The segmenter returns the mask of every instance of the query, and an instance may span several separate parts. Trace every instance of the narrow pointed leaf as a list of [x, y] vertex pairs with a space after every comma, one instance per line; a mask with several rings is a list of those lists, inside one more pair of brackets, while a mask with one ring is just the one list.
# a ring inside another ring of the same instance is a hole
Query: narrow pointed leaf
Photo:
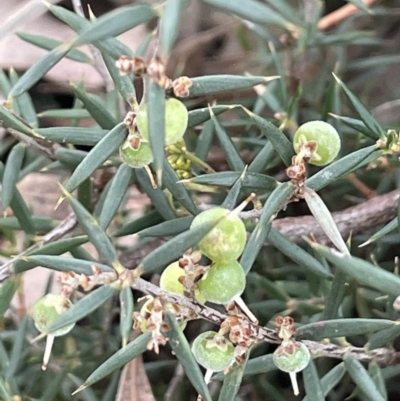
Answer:
[[212, 399], [199, 366], [191, 350], [188, 342], [173, 314], [168, 311], [166, 313], [166, 319], [171, 329], [166, 334], [170, 345], [176, 356], [183, 367], [186, 375], [198, 393], [202, 396], [204, 401], [212, 401]]
[[0, 106], [0, 125], [6, 126], [7, 127], [12, 128], [20, 132], [30, 135], [32, 131], [28, 126], [23, 123], [12, 114], [8, 109], [1, 105]]
[[180, 28], [180, 20], [181, 14], [185, 5], [184, 0], [167, 0], [164, 4], [164, 8], [162, 16], [159, 23], [160, 27], [160, 34], [159, 32], [160, 41], [161, 55], [163, 60], [168, 60], [173, 48], [175, 42], [177, 38]]
[[153, 205], [165, 220], [171, 220], [175, 218], [175, 213], [172, 208], [167, 198], [161, 188], [153, 188], [146, 171], [142, 168], [143, 169], [136, 169], [135, 173], [137, 180], [145, 192], [151, 200]]
[[254, 0], [247, 0], [240, 2], [228, 2], [224, 0], [203, 0], [204, 2], [220, 9], [230, 14], [234, 14], [243, 19], [258, 24], [276, 25], [288, 29], [293, 29], [293, 25], [283, 18], [280, 14], [264, 4]]
[[0, 320], [1, 322], [3, 318], [5, 313], [9, 307], [11, 301], [18, 287], [19, 283], [19, 278], [15, 277], [11, 277], [1, 284], [0, 289]]
[[174, 236], [190, 229], [190, 226], [194, 218], [193, 216], [186, 216], [182, 217], [157, 224], [153, 226], [143, 229], [137, 233], [141, 237], [157, 237]]
[[165, 123], [166, 119], [165, 96], [165, 89], [161, 87], [153, 80], [148, 80], [147, 91], [148, 101], [147, 110], [148, 128], [150, 144], [154, 159], [153, 164], [156, 175], [158, 185], [161, 185], [162, 179], [163, 168], [165, 157]]
[[127, 346], [120, 349], [95, 370], [85, 381], [83, 385], [78, 390], [82, 390], [87, 387], [90, 386], [100, 380], [114, 371], [120, 368], [126, 364], [130, 361], [146, 351], [148, 343], [151, 337], [151, 331], [146, 333], [142, 334], [134, 340], [130, 342]]
[[325, 399], [320, 379], [315, 365], [312, 358], [309, 363], [303, 371], [303, 380], [305, 388], [305, 391], [308, 397], [314, 401], [325, 401]]
[[53, 142], [60, 143], [66, 143], [76, 145], [94, 146], [110, 131], [99, 128], [73, 127], [52, 127], [46, 128], [35, 129], [35, 133], [36, 133], [48, 140]]
[[[43, 111], [39, 113], [38, 112], [38, 117], [47, 118], [53, 118], [60, 119], [58, 118], [67, 119], [75, 119], [90, 118], [91, 116], [89, 112], [85, 109], [79, 109], [73, 108], [71, 109], [54, 109]], [[76, 128], [85, 129], [82, 127], [74, 127]], [[60, 128], [69, 128], [67, 127], [57, 127]]]
[[398, 324], [391, 327], [385, 328], [375, 333], [370, 337], [368, 342], [365, 346], [365, 350], [371, 350], [382, 347], [390, 345], [400, 334], [400, 325]]
[[236, 171], [243, 171], [245, 164], [242, 159], [239, 153], [235, 147], [231, 139], [228, 135], [215, 116], [210, 109], [211, 118], [214, 124], [216, 134], [219, 140], [229, 166], [231, 170]]
[[227, 91], [232, 91], [249, 88], [261, 84], [265, 84], [270, 81], [279, 78], [276, 76], [267, 77], [257, 76], [251, 76], [251, 77], [236, 75], [210, 75], [191, 78], [192, 84], [189, 90], [189, 97], [201, 96], [213, 93], [217, 93]]
[[235, 364], [229, 371], [225, 376], [218, 400], [219, 401], [229, 401], [234, 400], [240, 388], [246, 363], [239, 364]]
[[399, 226], [399, 222], [397, 217], [396, 217], [387, 224], [381, 229], [373, 235], [364, 243], [358, 246], [360, 247], [365, 246], [381, 238], [387, 234], [394, 230]]
[[264, 205], [259, 221], [253, 231], [245, 247], [242, 255], [240, 259], [240, 262], [246, 274], [249, 272], [256, 258], [268, 235], [271, 228], [271, 223], [276, 214], [283, 208], [284, 208], [292, 195], [295, 189], [292, 183], [288, 182], [280, 185], [271, 193]]
[[[229, 187], [233, 186], [237, 180], [241, 177], [242, 172], [222, 172], [203, 175], [186, 180], [181, 181], [191, 183], [211, 185]], [[275, 179], [269, 176], [262, 174], [252, 173], [246, 172], [245, 176], [242, 183], [243, 188], [250, 188], [267, 190], [272, 191], [277, 187], [278, 183]]]
[[48, 329], [48, 333], [50, 333], [58, 330], [73, 323], [75, 323], [81, 319], [87, 316], [96, 309], [105, 303], [116, 292], [116, 288], [112, 286], [108, 285], [102, 285], [102, 286], [86, 295], [58, 317], [49, 325]]
[[246, 166], [241, 175], [229, 191], [222, 204], [221, 203], [221, 207], [231, 210], [236, 206], [237, 202], [242, 190], [242, 186], [247, 170]]
[[350, 172], [357, 166], [365, 160], [372, 154], [376, 151], [376, 147], [374, 145], [367, 147], [351, 153], [348, 155], [338, 160], [324, 168], [314, 175], [306, 180], [306, 186], [316, 191], [321, 189], [337, 179], [339, 177]]
[[250, 117], [254, 122], [260, 129], [265, 136], [269, 139], [274, 148], [282, 159], [286, 166], [290, 166], [292, 157], [294, 154], [293, 146], [283, 132], [274, 125], [265, 119], [257, 115], [246, 109], [244, 110]]
[[387, 401], [388, 397], [385, 380], [383, 376], [382, 370], [378, 363], [373, 360], [369, 363], [368, 370], [370, 376], [375, 384], [377, 388], [385, 400], [386, 401]]
[[9, 386], [5, 383], [4, 379], [0, 376], [0, 397], [5, 401], [13, 401], [15, 397], [15, 396], [10, 393], [11, 390], [10, 390]]
[[190, 213], [196, 216], [199, 212], [189, 193], [182, 183], [179, 182], [179, 178], [175, 171], [168, 162], [169, 161], [165, 160], [164, 165], [163, 184], [171, 193], [178, 202]]
[[53, 270], [60, 271], [72, 271], [79, 274], [93, 275], [93, 267], [99, 268], [103, 272], [113, 272], [112, 268], [106, 265], [88, 260], [82, 260], [71, 258], [59, 256], [36, 255], [24, 257], [24, 261], [28, 264], [24, 265], [18, 265], [14, 267], [14, 273], [16, 274], [25, 271], [25, 267], [28, 265], [33, 265], [46, 267]]
[[114, 217], [126, 194], [129, 186], [130, 181], [132, 177], [132, 170], [127, 164], [122, 164], [118, 169], [111, 182], [110, 188], [108, 192], [105, 200], [100, 214], [98, 218], [99, 226], [105, 231]]
[[16, 185], [18, 181], [20, 172], [22, 166], [26, 148], [26, 144], [20, 143], [13, 147], [7, 159], [2, 179], [2, 202], [4, 209], [8, 208], [15, 193], [16, 189]]
[[[346, 371], [344, 365], [343, 361], [342, 363], [341, 363], [337, 365], [326, 374], [324, 375], [320, 381], [321, 386], [323, 391], [323, 395], [326, 397], [329, 393], [340, 381], [343, 377]], [[305, 396], [302, 401], [311, 401], [315, 400], [311, 397]]]
[[332, 113], [330, 113], [331, 116], [340, 121], [344, 123], [344, 124], [370, 138], [376, 140], [376, 135], [369, 130], [362, 121], [353, 118], [342, 116], [337, 115]]
[[152, 7], [148, 5], [143, 4], [141, 5], [136, 5], [132, 6], [120, 7], [115, 10], [104, 15], [93, 22], [90, 27], [84, 30], [73, 42], [74, 46], [78, 46], [83, 44], [102, 40], [111, 37], [115, 37], [135, 27], [136, 26], [147, 22], [155, 16], [155, 13]]
[[278, 369], [273, 361], [273, 355], [271, 354], [267, 354], [269, 355], [264, 355], [259, 357], [253, 358], [248, 361], [244, 372], [244, 376], [251, 375], [253, 375], [261, 373], [265, 373], [276, 370]]
[[66, 191], [71, 192], [77, 188], [81, 184], [115, 152], [126, 138], [127, 132], [125, 124], [121, 123], [115, 127], [97, 143], [77, 167], [65, 186]]
[[28, 320], [28, 315], [23, 316], [18, 325], [18, 329], [16, 335], [14, 339], [10, 358], [5, 376], [6, 381], [10, 381], [15, 375], [21, 360], [24, 347], [24, 345]]
[[89, 112], [95, 121], [99, 124], [101, 128], [111, 130], [119, 123], [110, 113], [105, 106], [101, 104], [99, 100], [94, 96], [85, 92], [77, 85], [71, 84], [71, 88], [75, 96], [83, 102], [84, 106]]
[[[134, 234], [149, 227], [151, 227], [163, 221], [163, 218], [157, 210], [152, 210], [143, 216], [125, 224], [113, 233], [113, 237], [119, 237]], [[174, 220], [170, 220], [173, 222]]]
[[311, 212], [327, 236], [338, 249], [343, 253], [349, 253], [347, 246], [343, 239], [339, 230], [330, 212], [325, 204], [316, 192], [306, 186], [305, 191], [305, 200]]
[[271, 142], [267, 140], [267, 142], [263, 148], [258, 152], [256, 156], [248, 167], [248, 172], [257, 173], [261, 173], [266, 169], [267, 165], [271, 163], [273, 154], [274, 154], [274, 147], [273, 147]]
[[341, 270], [356, 280], [358, 283], [372, 287], [382, 292], [383, 294], [396, 296], [400, 295], [400, 279], [398, 276], [370, 263], [358, 258], [347, 255], [316, 243], [311, 243], [311, 246]]
[[128, 75], [121, 75], [115, 64], [115, 59], [108, 54], [107, 52], [103, 51], [102, 54], [103, 59], [108, 70], [114, 83], [116, 88], [121, 95], [130, 106], [134, 110], [137, 106], [136, 93], [135, 88], [133, 84], [132, 78]]
[[126, 286], [121, 289], [120, 294], [120, 309], [121, 307], [120, 316], [120, 329], [123, 347], [125, 347], [128, 342], [129, 337], [132, 329], [134, 302], [133, 296], [131, 288]]
[[267, 241], [285, 255], [312, 273], [317, 275], [317, 276], [326, 278], [332, 276], [330, 272], [316, 259], [297, 245], [289, 240], [277, 230], [273, 228], [271, 228], [267, 237]]
[[393, 321], [381, 319], [371, 319], [353, 318], [351, 319], [339, 319], [327, 321], [321, 321], [304, 325], [297, 328], [296, 333], [296, 338], [318, 341], [327, 338], [343, 337], [367, 334], [379, 331], [397, 325]]
[[[31, 216], [33, 227], [34, 225], [34, 231], [41, 232], [47, 232], [53, 229], [59, 225], [60, 221], [46, 217]], [[17, 218], [13, 216], [13, 217], [0, 218], [0, 227], [3, 228], [15, 230], [23, 230]]]
[[325, 307], [322, 316], [323, 320], [328, 320], [337, 318], [339, 314], [339, 309], [341, 305], [345, 295], [346, 289], [347, 276], [344, 272], [339, 269], [336, 269], [329, 292], [326, 296]]
[[160, 246], [145, 257], [141, 262], [137, 269], [140, 275], [141, 274], [152, 272], [178, 259], [190, 248], [197, 244], [221, 219], [219, 220], [200, 225], [178, 235], [169, 241]]
[[13, 87], [9, 95], [10, 98], [14, 98], [17, 97], [29, 89], [34, 85], [53, 67], [67, 54], [70, 49], [63, 44], [62, 45], [54, 49], [29, 68], [19, 80], [17, 84]]
[[374, 139], [378, 139], [386, 134], [384, 131], [376, 120], [359, 100], [347, 87], [334, 73], [333, 75], [335, 79], [339, 85], [343, 90], [364, 123], [366, 127], [368, 127], [372, 134], [374, 135]]
[[[203, 108], [197, 109], [189, 111], [188, 116], [188, 128], [194, 127], [211, 119], [210, 111], [210, 107], [205, 107]], [[219, 115], [228, 110], [232, 109], [235, 106], [221, 105], [211, 106], [211, 109], [215, 116]]]
[[[65, 253], [87, 242], [89, 237], [85, 236], [78, 236], [71, 238], [62, 238], [59, 240], [43, 245], [43, 246], [28, 253], [26, 256], [43, 255], [60, 255]], [[22, 272], [30, 269], [34, 267], [38, 266], [37, 262], [30, 262], [24, 261], [25, 257], [23, 257], [14, 263], [14, 272]]]
[[345, 366], [347, 371], [356, 385], [358, 389], [363, 395], [365, 401], [385, 401], [384, 397], [380, 393], [375, 384], [362, 364], [358, 360], [351, 356], [344, 359]]
[[76, 199], [72, 197], [70, 193], [63, 189], [63, 194], [70, 204], [77, 217], [77, 218], [83, 229], [86, 233], [99, 254], [100, 258], [113, 265], [118, 263], [118, 259], [116, 251], [110, 240], [104, 231], [99, 225], [97, 221]]

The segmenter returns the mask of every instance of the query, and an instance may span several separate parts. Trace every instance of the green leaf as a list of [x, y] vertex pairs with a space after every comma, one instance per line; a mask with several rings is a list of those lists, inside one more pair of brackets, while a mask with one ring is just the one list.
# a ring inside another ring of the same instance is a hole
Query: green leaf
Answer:
[[178, 259], [190, 248], [197, 244], [221, 219], [200, 225], [178, 235], [169, 241], [163, 244], [143, 258], [137, 269], [139, 275], [152, 272]]
[[305, 251], [300, 247], [294, 243], [290, 241], [276, 229], [271, 228], [267, 237], [267, 241], [285, 255], [312, 273], [324, 278], [331, 277], [332, 275], [320, 262]]
[[391, 327], [385, 328], [375, 333], [370, 337], [368, 343], [364, 346], [367, 351], [371, 350], [389, 345], [400, 335], [400, 325], [398, 324]]
[[161, 55], [163, 60], [168, 60], [173, 48], [175, 42], [177, 38], [180, 28], [180, 20], [181, 14], [185, 5], [185, 0], [167, 0], [164, 4], [164, 8], [163, 13], [159, 22], [160, 30], [159, 36], [160, 40]]
[[99, 225], [96, 219], [88, 212], [86, 208], [79, 203], [79, 201], [72, 197], [70, 193], [63, 189], [63, 194], [68, 201], [76, 215], [77, 218], [80, 224], [99, 254], [100, 259], [104, 260], [109, 263], [114, 267], [118, 269], [119, 265], [117, 253], [114, 247], [104, 231]]
[[396, 325], [396, 322], [380, 319], [369, 319], [354, 318], [350, 319], [340, 319], [311, 323], [298, 327], [296, 331], [296, 338], [301, 339], [306, 339], [315, 341], [319, 341], [325, 338], [343, 337], [367, 334], [379, 331]]
[[9, 94], [9, 98], [14, 98], [19, 96], [25, 92], [38, 82], [49, 70], [53, 67], [67, 54], [70, 49], [63, 44], [62, 44], [51, 51], [37, 62], [30, 67], [19, 80], [17, 84], [14, 86]]
[[127, 364], [129, 362], [146, 351], [148, 342], [151, 338], [151, 331], [146, 333], [142, 334], [132, 341], [126, 346], [119, 350], [109, 358], [101, 365], [85, 380], [84, 384], [77, 389], [74, 394], [85, 389], [85, 388], [90, 386], [116, 370]]
[[11, 277], [6, 280], [0, 285], [0, 322], [3, 318], [5, 313], [9, 307], [11, 301], [18, 287], [19, 283], [19, 277]]
[[374, 139], [378, 139], [386, 135], [384, 131], [376, 120], [369, 112], [365, 107], [357, 98], [338, 77], [334, 73], [333, 75], [335, 79], [339, 85], [343, 90], [355, 109], [358, 113], [361, 119], [374, 136]]
[[[21, 117], [32, 127], [38, 127], [38, 119], [36, 113], [35, 107], [32, 100], [31, 96], [26, 92], [18, 97], [15, 101], [18, 105], [20, 112]], [[13, 68], [11, 68], [9, 74], [11, 82], [13, 86], [17, 84], [19, 77]]]
[[225, 375], [219, 396], [218, 401], [230, 401], [234, 400], [239, 390], [241, 384], [244, 371], [245, 370], [246, 362], [239, 365], [237, 364], [230, 368], [229, 372]]
[[[241, 176], [243, 172], [221, 172], [210, 174], [203, 175], [189, 179], [180, 181], [186, 183], [191, 183], [211, 185], [229, 187], [233, 186]], [[271, 191], [277, 188], [278, 182], [273, 178], [269, 176], [262, 174], [252, 173], [246, 172], [246, 173], [243, 179], [242, 186], [244, 188], [248, 188], [266, 190]]]
[[242, 185], [247, 171], [247, 167], [245, 167], [241, 175], [229, 191], [222, 204], [221, 205], [222, 208], [225, 208], [231, 210], [234, 208], [242, 191]]
[[271, 142], [267, 141], [265, 145], [263, 147], [257, 154], [249, 166], [247, 171], [253, 173], [262, 173], [268, 165], [269, 164], [271, 163], [273, 154], [274, 154], [274, 148]]
[[[34, 264], [37, 266], [41, 266], [46, 267], [53, 270], [60, 271], [65, 271], [67, 272], [72, 271], [79, 274], [93, 275], [93, 268], [95, 267], [99, 269], [103, 272], [113, 272], [112, 268], [106, 265], [88, 260], [82, 260], [71, 258], [59, 256], [37, 255], [30, 256], [24, 257], [24, 262], [30, 265]], [[14, 273], [20, 273], [24, 271], [27, 265], [19, 265], [14, 267]]]
[[346, 255], [335, 250], [315, 243], [311, 243], [311, 246], [317, 250], [317, 251], [335, 265], [342, 271], [356, 280], [358, 283], [372, 287], [382, 292], [383, 294], [396, 296], [400, 295], [400, 279], [398, 276], [370, 263], [358, 258], [348, 255]]
[[340, 270], [336, 269], [330, 290], [326, 296], [325, 307], [323, 313], [323, 319], [327, 320], [337, 318], [339, 313], [339, 309], [345, 295], [347, 278], [346, 274]]
[[267, 354], [269, 355], [265, 355], [248, 360], [245, 370], [243, 374], [244, 376], [270, 372], [271, 371], [277, 370], [277, 368], [274, 362], [273, 361], [273, 355], [271, 354]]
[[22, 358], [24, 347], [24, 345], [28, 320], [28, 315], [23, 316], [18, 325], [18, 329], [14, 339], [13, 340], [13, 345], [9, 362], [7, 368], [5, 379], [8, 382], [13, 378], [17, 370]]
[[319, 190], [333, 182], [339, 177], [350, 172], [361, 163], [364, 161], [372, 154], [376, 151], [376, 147], [373, 145], [353, 152], [329, 165], [318, 172], [309, 178], [305, 182], [307, 186], [315, 191]]
[[375, 384], [362, 364], [358, 360], [351, 356], [344, 358], [345, 367], [347, 371], [357, 386], [358, 390], [363, 394], [364, 400], [373, 401], [385, 401], [384, 397], [381, 394]]
[[69, 167], [74, 168], [82, 162], [87, 155], [89, 153], [84, 151], [74, 149], [70, 149], [62, 147], [60, 147], [55, 150], [55, 155], [57, 159], [58, 160], [64, 164]]
[[125, 140], [127, 133], [126, 127], [122, 122], [115, 127], [94, 146], [81, 163], [77, 167], [65, 186], [66, 191], [71, 192], [77, 188], [81, 184], [115, 152], [123, 142]]
[[84, 106], [89, 112], [94, 119], [103, 129], [112, 130], [116, 125], [117, 127], [118, 122], [110, 113], [105, 106], [101, 104], [97, 97], [94, 96], [83, 91], [80, 87], [76, 85], [71, 83], [70, 85], [73, 92], [75, 96], [83, 102]]
[[[278, 78], [278, 76], [265, 77], [259, 76], [253, 76], [249, 77], [237, 75], [224, 75], [210, 75], [191, 78], [192, 85], [189, 90], [189, 96], [194, 97], [227, 91], [234, 91], [242, 89], [250, 88], [256, 85], [265, 84], [270, 81]], [[227, 106], [219, 106], [223, 108]]]
[[242, 255], [240, 259], [240, 262], [246, 274], [249, 272], [256, 258], [268, 235], [271, 228], [271, 223], [276, 213], [278, 213], [281, 209], [285, 207], [288, 201], [294, 192], [295, 188], [291, 182], [287, 182], [278, 186], [270, 195], [264, 205], [259, 221], [253, 231], [245, 247]]
[[52, 127], [50, 128], [45, 128], [35, 129], [35, 133], [41, 136], [50, 141], [58, 143], [66, 143], [76, 145], [94, 146], [102, 139], [103, 139], [108, 132], [108, 130], [103, 130], [99, 128], [75, 127]]
[[368, 129], [362, 121], [353, 118], [342, 116], [337, 115], [332, 113], [329, 113], [331, 116], [340, 121], [344, 123], [344, 124], [370, 138], [376, 140], [376, 135]]
[[148, 128], [150, 145], [154, 158], [153, 164], [156, 175], [158, 185], [161, 185], [162, 179], [163, 168], [165, 157], [165, 124], [166, 119], [165, 96], [165, 89], [159, 86], [155, 81], [148, 79], [147, 82], [147, 88], [148, 104], [147, 110]]
[[[323, 391], [323, 395], [326, 397], [333, 388], [337, 385], [344, 375], [346, 371], [345, 370], [344, 364], [343, 362], [337, 365], [326, 374], [324, 375], [320, 381], [321, 386]], [[302, 401], [314, 401], [314, 398], [312, 398], [308, 396], [304, 397]]]
[[243, 110], [247, 113], [254, 122], [260, 129], [265, 136], [269, 139], [274, 148], [282, 159], [286, 166], [290, 166], [292, 157], [294, 154], [293, 146], [283, 132], [274, 125], [265, 119], [259, 116], [244, 108]]
[[369, 364], [368, 368], [369, 374], [379, 391], [382, 395], [384, 397], [385, 401], [387, 401], [388, 396], [386, 386], [385, 380], [382, 373], [382, 370], [378, 364], [373, 359]]
[[373, 235], [365, 242], [358, 247], [362, 247], [367, 245], [381, 238], [387, 234], [394, 230], [399, 226], [399, 222], [398, 217], [396, 217], [387, 224], [381, 229]]
[[16, 191], [16, 185], [18, 181], [21, 168], [23, 163], [26, 147], [26, 143], [20, 143], [13, 147], [7, 159], [2, 179], [2, 200], [3, 208], [5, 209], [9, 207], [12, 199]]
[[318, 374], [316, 367], [312, 359], [311, 360], [303, 371], [303, 380], [307, 397], [314, 401], [325, 401], [325, 398], [323, 392], [321, 381]]
[[[31, 216], [32, 223], [35, 231], [40, 232], [46, 232], [52, 230], [61, 223], [57, 220], [52, 219], [47, 217]], [[8, 217], [4, 218], [0, 218], [0, 228], [3, 228], [15, 230], [22, 230], [22, 227], [16, 217]]]
[[164, 192], [158, 187], [154, 189], [144, 168], [139, 169], [134, 170], [137, 180], [142, 188], [152, 201], [152, 205], [156, 208], [160, 215], [166, 220], [171, 220], [175, 218], [175, 213], [170, 204]]
[[244, 0], [240, 2], [228, 2], [224, 0], [203, 0], [204, 2], [220, 9], [229, 14], [234, 14], [245, 20], [258, 24], [272, 25], [276, 25], [289, 30], [293, 30], [294, 26], [282, 17], [281, 14], [275, 11], [266, 5], [254, 0]]
[[[85, 109], [71, 108], [73, 109], [56, 109], [48, 110], [38, 113], [38, 117], [44, 118], [69, 119], [75, 119], [90, 118], [91, 116], [89, 112]], [[72, 127], [70, 128], [85, 129], [89, 128], [83, 127]], [[59, 130], [64, 128], [69, 129], [69, 127], [57, 127]], [[49, 130], [54, 130], [54, 128], [49, 128]], [[44, 131], [45, 133], [47, 129], [45, 127]], [[99, 131], [98, 129], [95, 130]], [[53, 131], [48, 131], [51, 132]]]
[[[60, 41], [46, 37], [46, 36], [31, 34], [24, 32], [16, 32], [16, 35], [22, 39], [27, 42], [35, 45], [39, 47], [50, 51], [59, 46], [63, 44]], [[93, 64], [93, 60], [89, 56], [83, 52], [77, 49], [73, 49], [67, 53], [65, 57], [78, 62], [90, 64]]]
[[[189, 111], [188, 114], [188, 128], [194, 127], [211, 119], [210, 110], [210, 106], [208, 107], [206, 107]], [[237, 106], [223, 105], [219, 105], [215, 106], [211, 106], [212, 111], [216, 116], [226, 111], [231, 109]]]
[[75, 323], [81, 319], [87, 316], [96, 309], [106, 302], [116, 292], [116, 288], [111, 285], [102, 285], [102, 286], [91, 292], [77, 302], [64, 312], [58, 317], [49, 325], [47, 329], [47, 333], [51, 333], [71, 324]]
[[130, 287], [124, 286], [120, 292], [120, 329], [122, 341], [122, 346], [126, 347], [132, 328], [133, 315], [134, 305], [134, 301], [132, 291]]
[[110, 187], [106, 197], [98, 219], [99, 225], [105, 231], [109, 225], [114, 217], [126, 194], [133, 174], [132, 170], [127, 164], [122, 164], [117, 171], [112, 179]]
[[150, 21], [155, 16], [155, 12], [151, 6], [144, 4], [116, 8], [117, 9], [102, 16], [96, 20], [76, 38], [71, 42], [74, 47], [87, 43], [99, 41], [111, 37], [115, 37], [143, 23]]
[[242, 159], [239, 153], [235, 147], [231, 139], [225, 131], [215, 116], [210, 108], [211, 118], [214, 124], [216, 134], [219, 140], [229, 166], [231, 170], [236, 171], [243, 171], [245, 164]]
[[116, 88], [121, 95], [134, 111], [137, 107], [136, 93], [134, 85], [132, 79], [129, 75], [121, 75], [115, 64], [115, 59], [109, 55], [106, 51], [102, 51], [102, 56], [106, 66], [114, 83]]
[[[118, 229], [113, 233], [113, 237], [119, 237], [134, 234], [140, 231], [157, 224], [163, 220], [160, 214], [157, 210], [152, 210], [146, 214], [132, 221], [127, 223]], [[170, 220], [173, 222], [176, 220]]]
[[7, 386], [1, 375], [0, 378], [0, 397], [5, 401], [13, 401], [14, 397], [10, 392], [9, 386]]
[[190, 229], [190, 226], [194, 218], [193, 216], [186, 216], [182, 217], [172, 220], [162, 222], [153, 226], [150, 226], [141, 230], [137, 233], [140, 237], [159, 237], [174, 236]]
[[32, 131], [28, 126], [23, 123], [16, 117], [6, 108], [4, 106], [0, 105], [0, 124], [26, 134], [31, 135]]
[[21, 272], [26, 271], [39, 265], [37, 262], [29, 262], [25, 261], [26, 257], [37, 255], [60, 255], [65, 253], [87, 242], [88, 240], [87, 236], [79, 236], [71, 238], [61, 238], [61, 239], [44, 245], [39, 248], [32, 251], [15, 262], [13, 268], [14, 272]]
[[179, 178], [175, 171], [171, 166], [167, 160], [165, 160], [164, 165], [163, 184], [170, 192], [179, 203], [190, 213], [196, 216], [199, 212], [189, 193], [182, 183], [179, 182]]
[[170, 311], [166, 311], [166, 320], [170, 327], [166, 335], [169, 341], [171, 347], [182, 366], [188, 378], [198, 393], [202, 396], [204, 401], [212, 401], [212, 399], [198, 364], [190, 348], [190, 346], [175, 317]]

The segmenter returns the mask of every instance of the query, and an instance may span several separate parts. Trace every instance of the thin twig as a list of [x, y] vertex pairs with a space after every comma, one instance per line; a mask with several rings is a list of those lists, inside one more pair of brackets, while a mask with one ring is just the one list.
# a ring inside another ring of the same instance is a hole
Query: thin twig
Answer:
[[[359, 11], [359, 8], [352, 4], [348, 4], [321, 18], [318, 23], [318, 28], [321, 30], [326, 30], [338, 24], [352, 15]], [[369, 6], [376, 2], [376, 0], [363, 0], [363, 3], [367, 6]]]

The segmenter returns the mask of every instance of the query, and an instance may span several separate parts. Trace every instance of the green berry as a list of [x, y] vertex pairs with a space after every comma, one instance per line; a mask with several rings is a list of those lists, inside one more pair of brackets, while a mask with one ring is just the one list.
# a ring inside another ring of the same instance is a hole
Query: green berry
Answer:
[[245, 273], [241, 265], [236, 260], [231, 261], [217, 262], [211, 266], [210, 270], [206, 274], [198, 283], [198, 287], [201, 295], [208, 301], [218, 304], [225, 304], [231, 302], [236, 297], [241, 295], [244, 290], [246, 283]]
[[192, 351], [198, 363], [207, 369], [216, 372], [223, 371], [234, 362], [234, 347], [232, 343], [224, 337], [219, 335], [213, 331], [209, 331], [199, 335], [194, 341], [192, 345]]
[[[33, 307], [32, 316], [35, 323], [36, 328], [41, 332], [47, 332], [49, 327], [51, 323], [57, 319], [60, 315], [71, 307], [72, 303], [67, 297], [63, 295], [47, 294], [36, 302]], [[75, 324], [73, 323], [63, 328], [51, 333], [55, 337], [64, 335], [71, 331]]]
[[246, 231], [245, 226], [241, 219], [236, 214], [232, 214], [230, 210], [222, 208], [214, 208], [205, 211], [196, 216], [191, 225], [191, 229], [205, 223], [213, 222], [225, 216], [209, 233], [205, 235], [198, 245], [203, 254], [214, 261], [231, 260], [236, 260], [242, 253], [246, 243]]
[[307, 148], [310, 148], [306, 144], [309, 143], [316, 149], [311, 153], [309, 163], [314, 165], [321, 166], [331, 163], [339, 153], [341, 145], [340, 136], [334, 127], [327, 123], [322, 121], [310, 121], [300, 126], [294, 135], [293, 142], [294, 149], [297, 154], [303, 150], [305, 144]]
[[275, 365], [282, 371], [290, 373], [294, 373], [302, 371], [308, 364], [311, 358], [310, 353], [308, 349], [304, 344], [299, 342], [290, 341], [285, 344], [284, 343], [277, 348], [273, 355], [273, 360]]
[[153, 161], [153, 154], [150, 147], [149, 142], [142, 140], [138, 135], [134, 134], [128, 136], [127, 140], [120, 146], [119, 151], [121, 159], [124, 163], [133, 168], [140, 168], [145, 166], [149, 164]]
[[[188, 122], [188, 112], [184, 104], [181, 101], [171, 98], [165, 101], [165, 145], [172, 145], [182, 138], [186, 130]], [[136, 117], [136, 123], [140, 133], [144, 138], [149, 139], [149, 135], [147, 111], [147, 103], [141, 105]]]

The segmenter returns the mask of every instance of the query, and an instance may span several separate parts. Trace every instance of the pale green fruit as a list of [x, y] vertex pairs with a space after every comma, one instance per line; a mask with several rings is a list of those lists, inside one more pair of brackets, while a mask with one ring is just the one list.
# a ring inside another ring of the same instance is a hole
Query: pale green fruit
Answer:
[[[287, 345], [283, 344], [274, 351], [273, 357], [273, 361], [276, 366], [281, 370], [285, 372], [292, 373], [296, 373], [302, 371], [308, 364], [311, 358], [310, 353], [308, 349], [303, 343], [290, 341]], [[287, 352], [288, 349], [291, 352]]]
[[302, 143], [307, 142], [315, 142], [317, 146], [315, 152], [311, 157], [309, 163], [314, 165], [321, 166], [331, 163], [337, 156], [340, 150], [341, 143], [339, 134], [333, 126], [323, 121], [310, 121], [300, 126], [294, 135], [293, 142], [294, 149], [296, 153], [300, 152]]
[[233, 260], [237, 259], [242, 253], [246, 243], [246, 231], [245, 226], [240, 217], [235, 214], [230, 214], [230, 210], [222, 208], [214, 208], [205, 211], [196, 216], [191, 225], [191, 229], [205, 223], [213, 222], [226, 215], [211, 231], [202, 238], [198, 245], [203, 254], [214, 261]]
[[219, 346], [214, 340], [215, 336], [219, 335], [213, 331], [209, 331], [199, 335], [194, 341], [191, 349], [198, 363], [207, 369], [216, 372], [223, 371], [234, 362], [234, 347], [232, 343], [221, 336], [218, 340]]
[[233, 260], [234, 261], [217, 262], [211, 266], [210, 270], [206, 274], [198, 283], [198, 287], [201, 295], [208, 301], [218, 304], [225, 304], [233, 301], [235, 297], [240, 296], [244, 290], [246, 283], [246, 278], [242, 267], [238, 262]]
[[127, 140], [120, 146], [119, 151], [121, 159], [124, 163], [133, 168], [141, 168], [149, 164], [153, 161], [153, 154], [150, 147], [149, 143], [142, 140], [137, 141], [138, 147], [137, 149], [131, 146], [132, 142], [131, 141], [132, 137], [128, 136]]
[[[32, 315], [36, 328], [41, 332], [48, 332], [48, 328], [52, 322], [56, 320], [59, 316], [67, 310], [73, 305], [71, 301], [65, 296], [61, 294], [60, 295], [52, 294], [47, 294], [36, 302], [33, 307]], [[51, 333], [51, 335], [55, 337], [64, 335], [71, 331], [75, 324], [75, 322], [63, 328]]]
[[[180, 295], [184, 295], [184, 288], [183, 284], [179, 282], [179, 278], [185, 275], [185, 271], [179, 265], [178, 261], [171, 264], [165, 268], [161, 275], [160, 280], [160, 288], [166, 291]], [[195, 297], [199, 303], [204, 303], [207, 301], [196, 290]]]
[[[184, 104], [176, 98], [171, 98], [165, 101], [165, 145], [172, 145], [182, 138], [186, 130], [188, 122], [188, 112]], [[149, 139], [149, 134], [147, 112], [147, 103], [141, 105], [136, 117], [136, 123], [141, 135], [147, 139]]]

